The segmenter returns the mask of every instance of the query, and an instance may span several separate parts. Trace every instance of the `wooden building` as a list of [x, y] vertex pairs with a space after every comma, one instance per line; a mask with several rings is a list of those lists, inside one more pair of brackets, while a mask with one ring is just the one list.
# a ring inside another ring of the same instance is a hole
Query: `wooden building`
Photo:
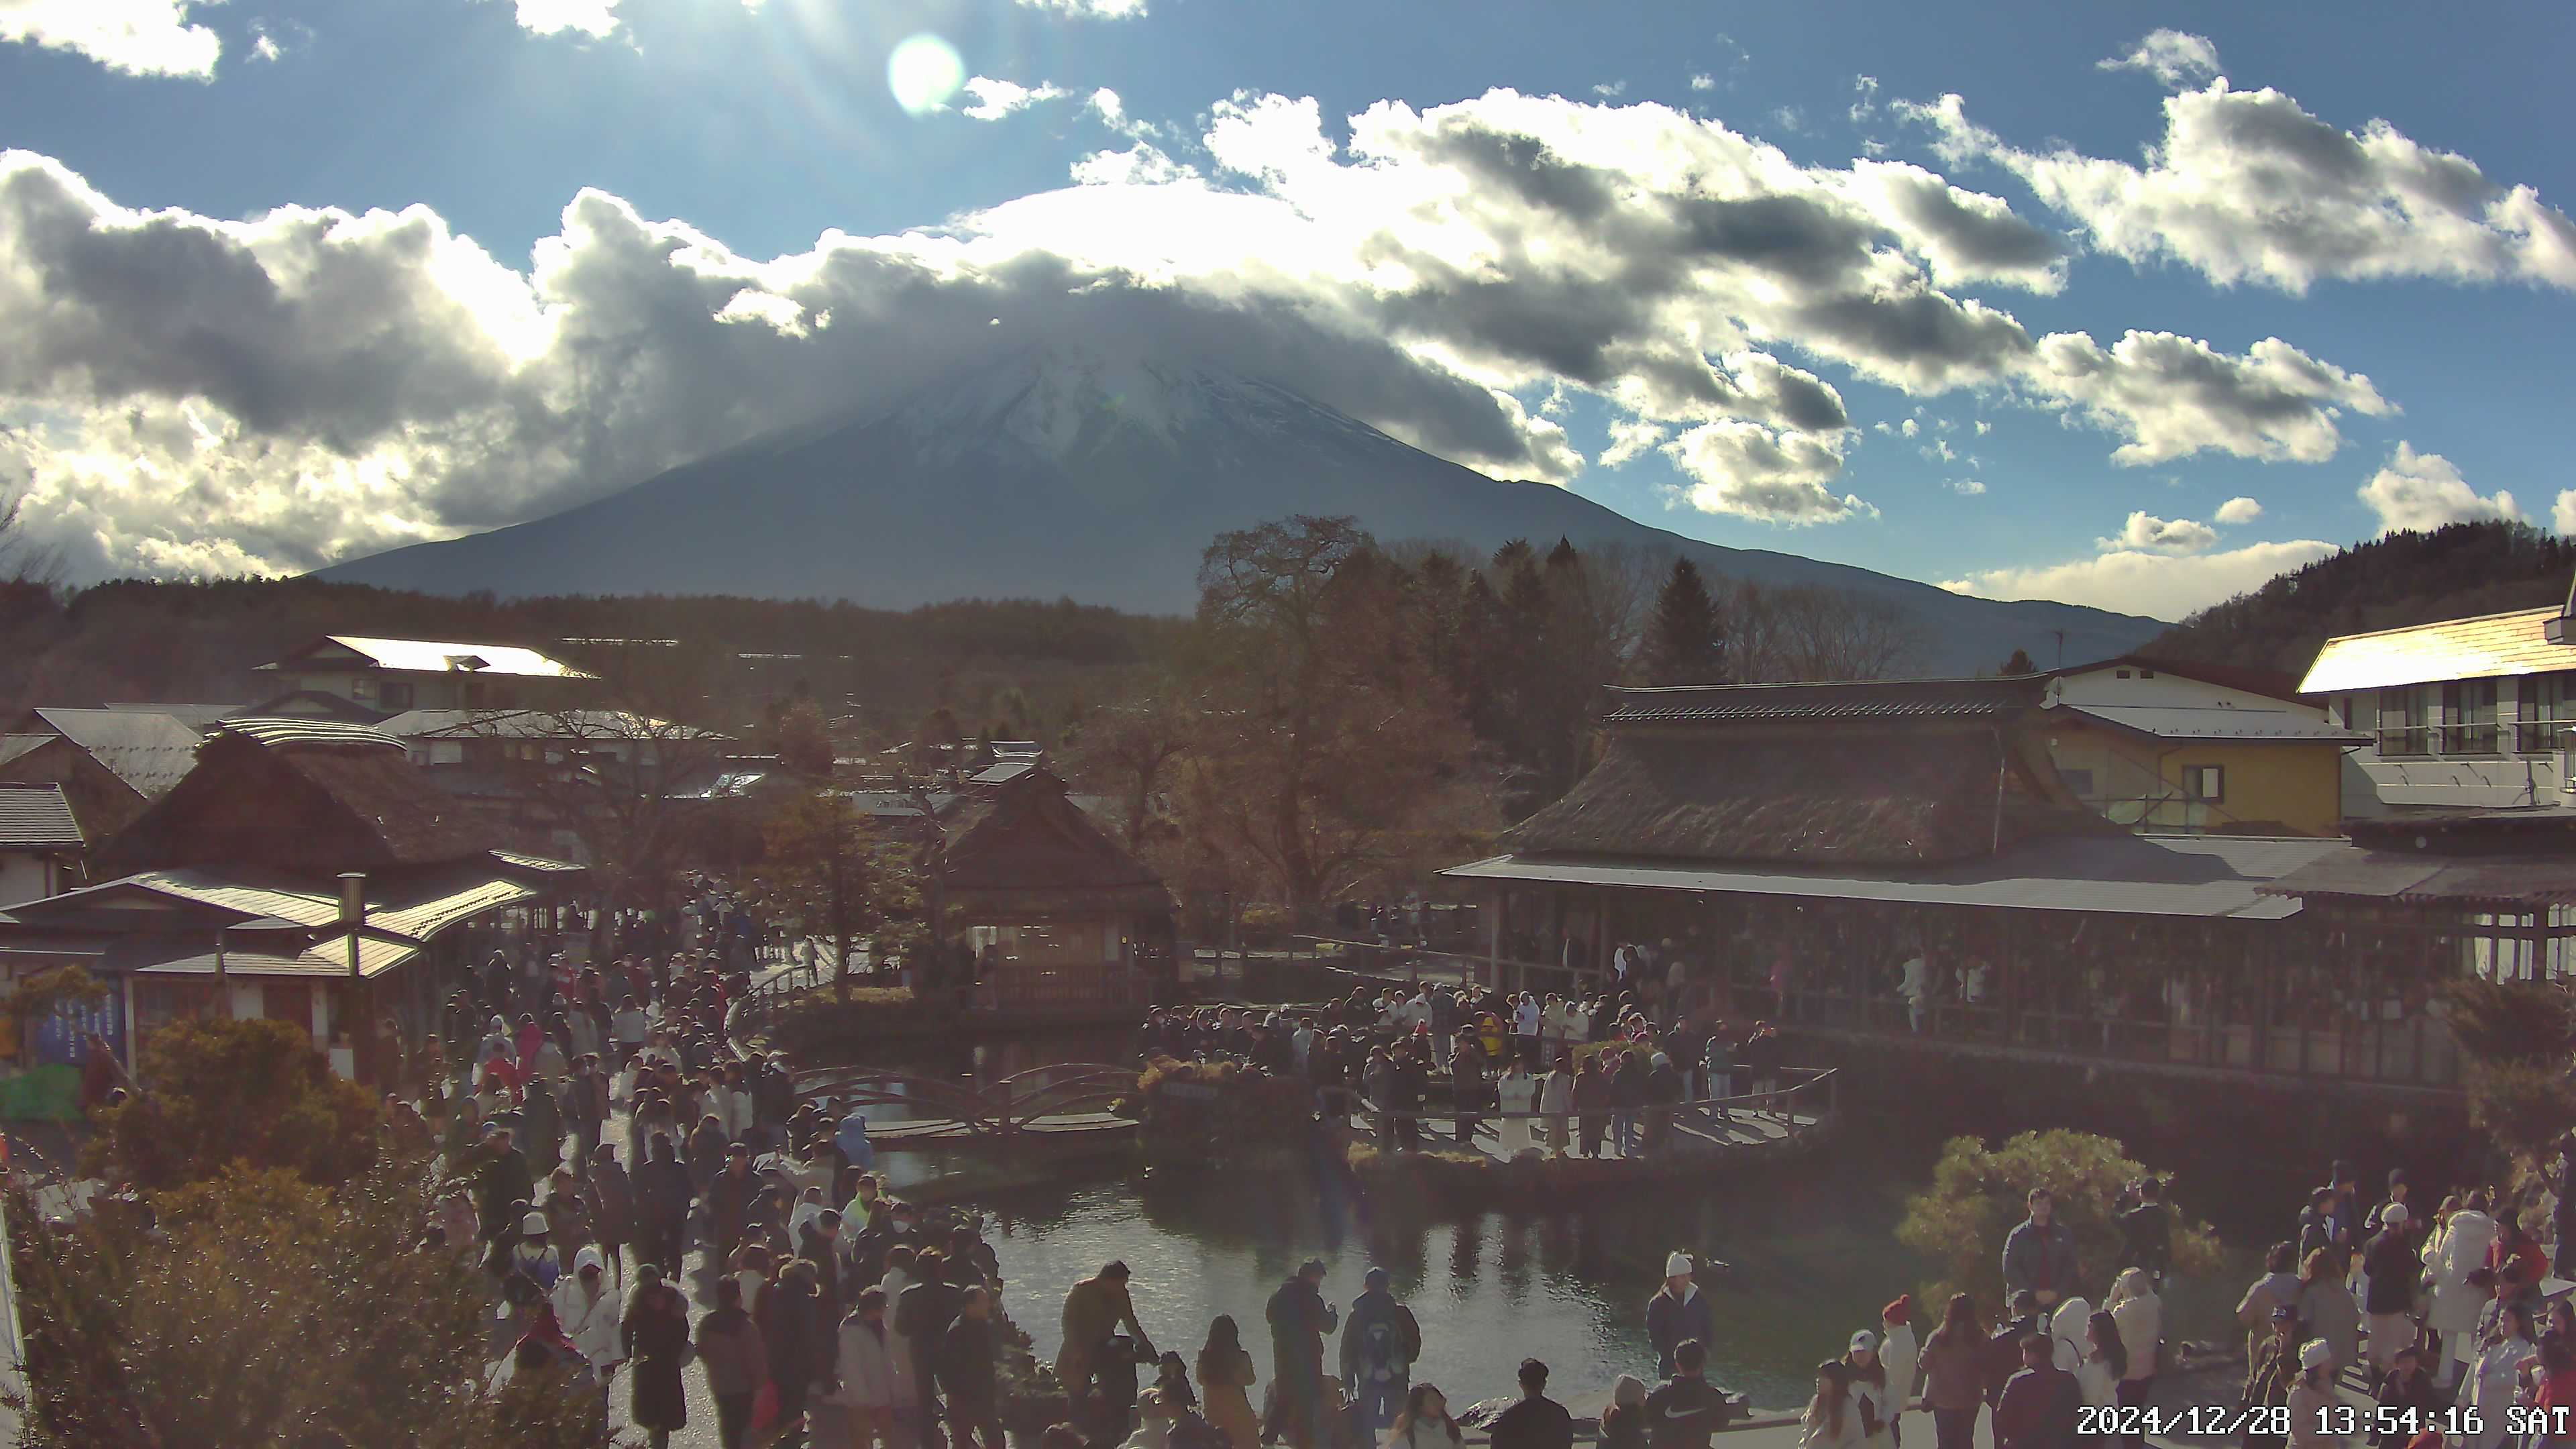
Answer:
[[234, 719], [214, 725], [186, 777], [95, 856], [101, 870], [118, 878], [0, 911], [0, 974], [13, 977], [66, 964], [81, 964], [112, 983], [109, 1041], [129, 1065], [152, 1029], [182, 1017], [220, 1014], [290, 1020], [306, 1027], [340, 1072], [365, 1081], [381, 1080], [397, 1049], [415, 1047], [435, 1028], [440, 1004], [474, 961], [551, 925], [550, 914], [585, 877], [579, 866], [492, 848], [451, 797], [428, 784], [408, 762], [401, 742], [363, 726], [295, 719]]
[[[2355, 848], [2334, 838], [2140, 834], [2085, 807], [2051, 765], [2045, 676], [1998, 680], [1875, 682], [1617, 691], [1606, 757], [1571, 793], [1505, 834], [1507, 853], [1443, 873], [1487, 892], [1487, 970], [1506, 984], [1601, 980], [1615, 942], [1660, 943], [1683, 963], [1684, 1006], [1737, 1020], [1770, 1019], [1793, 1035], [1972, 1055], [2196, 1076], [2290, 1075], [2375, 1091], [2450, 1092], [2460, 1066], [2431, 989], [2444, 975], [2481, 968], [2461, 928], [2497, 905], [2450, 902], [2419, 913], [2402, 942], [2347, 911], [2307, 907], [2319, 868]], [[1898, 984], [1915, 956], [1923, 957], [1921, 1031]], [[2534, 870], [2576, 890], [2576, 856]]]
[[992, 1011], [1046, 1015], [1123, 1012], [1146, 1003], [1155, 975], [1168, 970], [1173, 943], [1172, 900], [1159, 877], [1109, 835], [1068, 797], [1066, 782], [1038, 765], [958, 801], [934, 881], [945, 937], [970, 949], [978, 964], [977, 1006]]
[[80, 709], [43, 707], [25, 711], [0, 738], [0, 784], [59, 785], [86, 839], [97, 843], [122, 830], [184, 777], [192, 766], [200, 738], [198, 730], [174, 714], [144, 709]]

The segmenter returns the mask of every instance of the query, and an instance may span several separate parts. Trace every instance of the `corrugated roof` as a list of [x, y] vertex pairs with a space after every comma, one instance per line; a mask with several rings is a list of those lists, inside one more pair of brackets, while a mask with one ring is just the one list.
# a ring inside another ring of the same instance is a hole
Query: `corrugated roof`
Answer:
[[0, 734], [0, 767], [5, 765], [59, 738], [52, 734]]
[[307, 745], [362, 745], [404, 750], [402, 740], [379, 728], [345, 721], [295, 716], [259, 716], [228, 719], [214, 724], [209, 733], [241, 736], [268, 747]]
[[374, 728], [398, 737], [464, 739], [485, 738], [601, 740], [722, 739], [723, 735], [635, 713], [610, 710], [537, 711], [524, 709], [504, 710], [415, 709], [379, 721]]
[[2331, 638], [2322, 646], [2299, 687], [2302, 694], [2328, 694], [2463, 679], [2518, 675], [2576, 669], [2576, 647], [2549, 643], [2544, 627], [2562, 611], [2552, 606]]
[[339, 904], [335, 894], [297, 887], [282, 880], [271, 883], [246, 880], [236, 873], [193, 867], [174, 870], [144, 871], [54, 898], [58, 901], [121, 888], [135, 888], [236, 912], [248, 917], [274, 917], [307, 926], [325, 925], [338, 920]]
[[367, 926], [422, 941], [461, 921], [535, 897], [540, 893], [532, 887], [497, 876], [471, 879], [461, 878], [441, 883], [436, 894], [395, 909], [370, 909]]
[[2059, 706], [2069, 712], [2089, 716], [2116, 726], [2161, 739], [2309, 742], [2360, 744], [2371, 742], [2371, 735], [2338, 727], [2303, 711], [2182, 706], [2086, 705]]
[[171, 716], [143, 711], [41, 707], [31, 711], [39, 720], [88, 754], [147, 800], [158, 798], [175, 786], [193, 766], [199, 739], [197, 732]]
[[[359, 654], [380, 668], [413, 672], [451, 672], [579, 679], [598, 677], [531, 649], [515, 646], [460, 642], [388, 639], [360, 636], [326, 636], [327, 641]], [[288, 661], [276, 661], [257, 668], [272, 671], [295, 666]]]
[[41, 850], [79, 848], [86, 842], [60, 785], [0, 784], [0, 849]]
[[[284, 955], [271, 952], [226, 950], [221, 963], [224, 974], [251, 978], [266, 977], [345, 978], [348, 974], [348, 938], [345, 934], [321, 940], [298, 954]], [[417, 957], [419, 948], [412, 944], [362, 937], [358, 948], [361, 979], [373, 979]], [[217, 957], [211, 949], [175, 954], [163, 960], [132, 967], [135, 975], [217, 975]]]
[[2037, 706], [2043, 697], [2044, 676], [2018, 676], [1998, 679], [1842, 681], [1611, 689], [1614, 705], [1605, 718], [1609, 723], [1852, 720], [1989, 717]]
[[543, 874], [570, 874], [584, 872], [587, 868], [576, 863], [502, 849], [494, 849], [488, 853], [505, 865]]
[[2291, 901], [2261, 894], [2261, 887], [2344, 845], [2336, 840], [2227, 837], [2161, 837], [2126, 834], [2027, 841], [1986, 859], [1922, 870], [1714, 869], [1602, 858], [1500, 856], [1442, 871], [1447, 878], [1879, 901], [1898, 903], [2262, 920], [2285, 918], [2298, 910]]
[[970, 783], [981, 785], [999, 785], [1024, 775], [1035, 767], [1031, 762], [1023, 760], [997, 763], [970, 777]]

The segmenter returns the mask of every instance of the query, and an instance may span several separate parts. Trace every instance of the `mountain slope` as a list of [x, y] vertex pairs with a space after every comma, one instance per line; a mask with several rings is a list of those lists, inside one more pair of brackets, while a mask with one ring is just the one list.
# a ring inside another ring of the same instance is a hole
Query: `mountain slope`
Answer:
[[2155, 640], [2152, 652], [2180, 659], [2245, 665], [2303, 676], [2327, 637], [2560, 604], [2568, 597], [2571, 568], [2576, 570], [2576, 541], [2552, 536], [2527, 523], [2494, 520], [2451, 524], [2426, 532], [2402, 531], [2357, 544], [2273, 579], [2256, 590], [2196, 614]]
[[1198, 557], [1214, 534], [1294, 513], [1356, 516], [1381, 539], [1454, 540], [1487, 551], [1508, 540], [1606, 542], [1685, 553], [1709, 573], [1778, 585], [1819, 584], [1895, 600], [1924, 625], [1933, 645], [1920, 667], [1944, 673], [1990, 669], [2017, 647], [2040, 659], [2082, 659], [2124, 652], [2155, 634], [2158, 622], [2056, 603], [1983, 601], [1860, 569], [1775, 552], [1722, 548], [1651, 528], [1554, 485], [1496, 481], [1268, 383], [1184, 361], [1043, 348], [944, 379], [891, 410], [789, 430], [687, 465], [563, 514], [461, 539], [408, 547], [322, 570], [325, 578], [449, 595], [484, 588], [503, 595], [665, 592], [832, 598], [887, 608], [969, 597], [1066, 597], [1141, 613], [1184, 613], [1194, 606]]

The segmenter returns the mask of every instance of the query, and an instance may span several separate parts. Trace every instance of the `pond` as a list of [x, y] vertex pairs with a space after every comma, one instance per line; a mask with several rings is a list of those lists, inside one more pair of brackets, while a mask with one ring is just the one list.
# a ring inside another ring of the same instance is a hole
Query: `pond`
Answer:
[[[1459, 1404], [1510, 1394], [1517, 1361], [1533, 1354], [1552, 1365], [1551, 1392], [1581, 1413], [1597, 1412], [1620, 1373], [1653, 1378], [1643, 1314], [1667, 1253], [1678, 1248], [1730, 1266], [1703, 1286], [1716, 1313], [1710, 1377], [1768, 1409], [1802, 1403], [1818, 1360], [1840, 1353], [1854, 1329], [1877, 1326], [1880, 1306], [1938, 1274], [1940, 1268], [1895, 1239], [1906, 1196], [1926, 1181], [1939, 1138], [1908, 1133], [1889, 1143], [1849, 1134], [1816, 1160], [1745, 1170], [1738, 1180], [1565, 1210], [1386, 1214], [1337, 1181], [1294, 1169], [1136, 1172], [1124, 1166], [1069, 1166], [1049, 1185], [978, 1193], [967, 1204], [987, 1213], [1012, 1315], [1049, 1360], [1058, 1345], [1058, 1312], [1064, 1289], [1114, 1258], [1130, 1264], [1140, 1318], [1158, 1348], [1194, 1355], [1214, 1314], [1232, 1313], [1268, 1381], [1263, 1305], [1271, 1291], [1309, 1256], [1327, 1263], [1326, 1297], [1346, 1308], [1370, 1265], [1384, 1266], [1421, 1323], [1426, 1347], [1414, 1378], [1439, 1384]], [[2228, 1337], [2241, 1261], [2214, 1281], [2171, 1285], [2171, 1337]], [[893, 1153], [881, 1160], [897, 1190], [976, 1162]], [[1020, 1045], [973, 1063], [979, 1075], [996, 1075], [1067, 1056]]]

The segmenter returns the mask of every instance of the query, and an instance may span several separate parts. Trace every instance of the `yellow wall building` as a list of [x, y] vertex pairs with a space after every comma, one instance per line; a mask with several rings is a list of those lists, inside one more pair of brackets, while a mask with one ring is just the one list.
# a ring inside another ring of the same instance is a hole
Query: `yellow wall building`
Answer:
[[2052, 677], [2042, 720], [2050, 755], [2072, 793], [2120, 825], [2150, 833], [2335, 836], [2343, 832], [2343, 755], [2368, 738], [2331, 722], [2324, 710], [2289, 697], [2294, 682], [2282, 678], [2275, 694], [2252, 672], [2131, 657], [2061, 671]]

